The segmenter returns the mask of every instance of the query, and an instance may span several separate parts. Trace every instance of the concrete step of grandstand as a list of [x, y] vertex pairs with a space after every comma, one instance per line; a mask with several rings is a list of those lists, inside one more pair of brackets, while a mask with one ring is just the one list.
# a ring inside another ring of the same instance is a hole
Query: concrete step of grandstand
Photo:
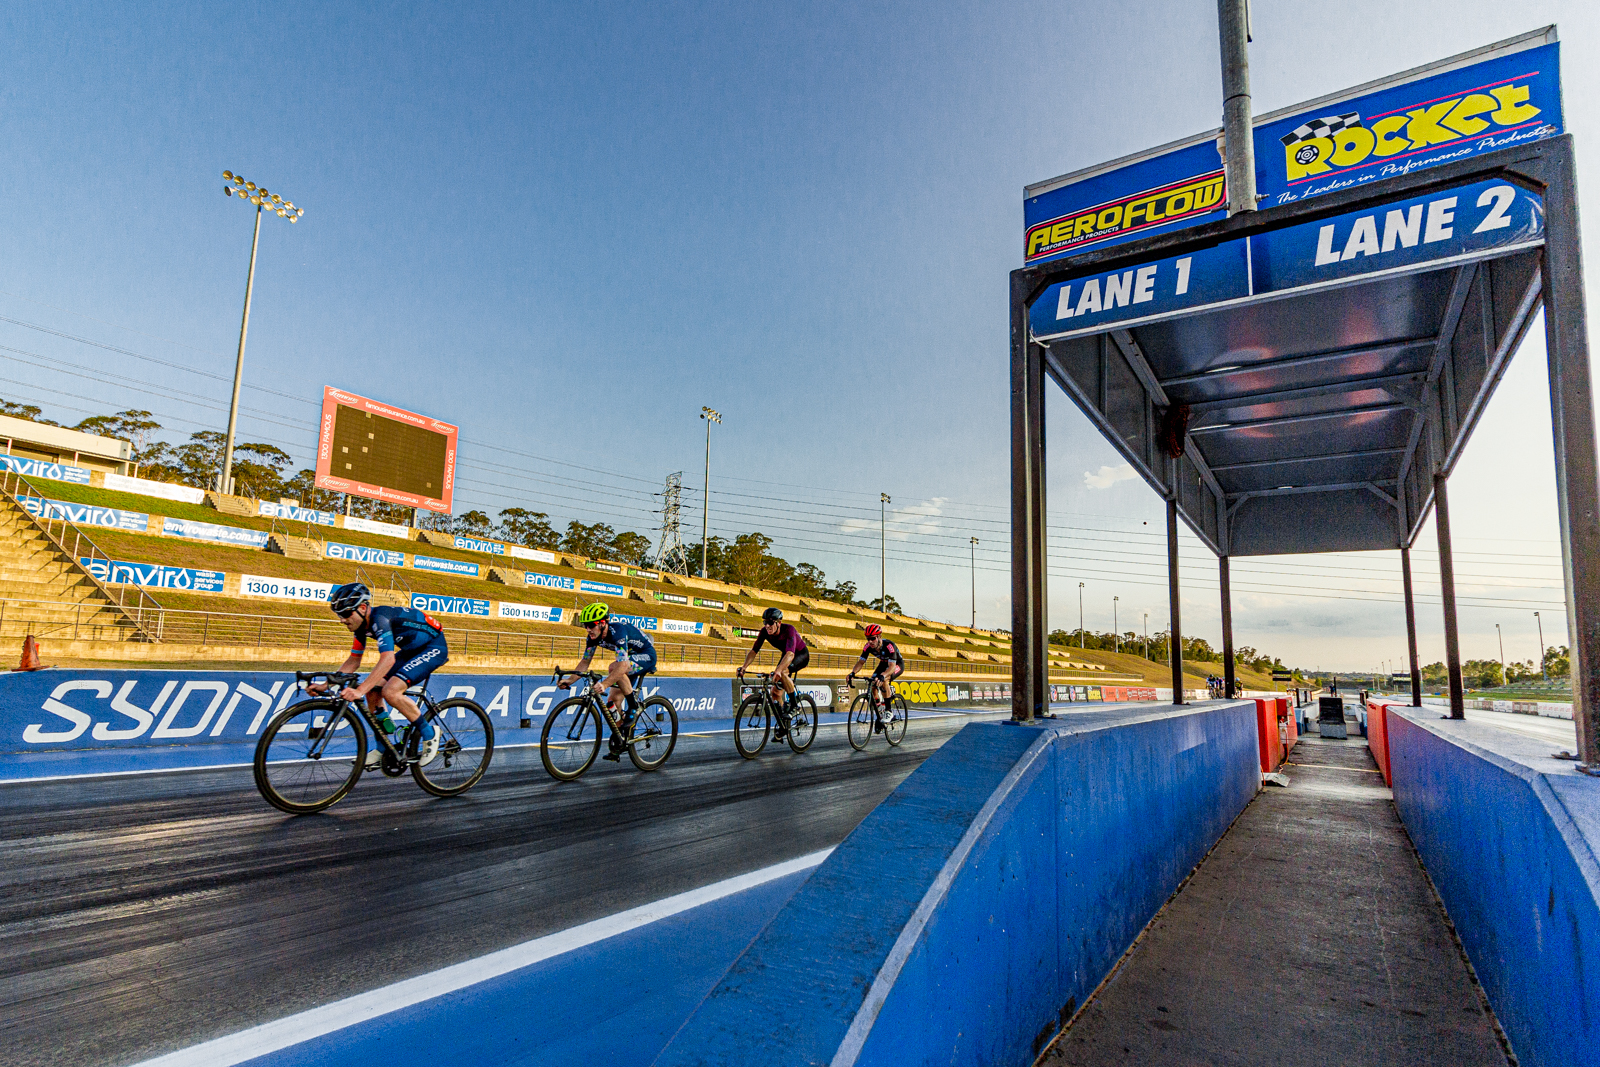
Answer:
[[0, 565], [0, 596], [18, 600], [59, 601], [71, 604], [101, 596], [92, 578], [76, 567], [60, 570], [52, 575]]
[[321, 560], [324, 554], [324, 542], [318, 539], [297, 536], [281, 533], [272, 533], [265, 547], [267, 551], [276, 553], [291, 559], [302, 560]]
[[205, 495], [205, 504], [223, 514], [245, 517], [259, 517], [259, 503], [256, 499], [208, 491]]
[[11, 618], [0, 621], [23, 626], [31, 619], [58, 629], [68, 626], [88, 624], [103, 628], [102, 640], [127, 640], [140, 634], [137, 627], [110, 600], [79, 563], [60, 549], [47, 537], [21, 505], [9, 497], [0, 497], [0, 599], [45, 602], [6, 605]]

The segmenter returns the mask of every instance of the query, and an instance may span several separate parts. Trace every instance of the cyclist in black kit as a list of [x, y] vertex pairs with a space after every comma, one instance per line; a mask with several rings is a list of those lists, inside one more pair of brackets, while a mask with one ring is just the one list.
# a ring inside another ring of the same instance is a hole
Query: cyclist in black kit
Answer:
[[876, 656], [879, 662], [872, 675], [872, 684], [878, 686], [883, 697], [884, 707], [888, 707], [893, 696], [892, 681], [905, 670], [902, 655], [894, 643], [882, 636], [882, 627], [876, 624], [869, 624], [864, 631], [867, 642], [857, 662], [847, 676], [847, 685], [853, 684], [856, 673], [863, 667], [869, 655]]
[[[768, 608], [763, 613], [763, 625], [737, 674], [741, 678], [764, 644], [771, 644], [780, 657], [773, 678], [787, 693], [786, 705], [793, 709], [796, 690], [794, 676], [809, 664], [809, 649], [801, 635], [792, 625], [782, 622], [783, 614], [779, 608]], [[774, 736], [781, 739], [786, 733], [784, 721], [780, 716], [775, 727]]]

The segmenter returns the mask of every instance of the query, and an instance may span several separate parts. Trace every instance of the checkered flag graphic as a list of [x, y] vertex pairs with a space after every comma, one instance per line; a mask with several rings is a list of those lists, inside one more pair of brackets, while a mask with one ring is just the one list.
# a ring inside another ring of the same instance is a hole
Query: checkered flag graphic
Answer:
[[1363, 125], [1360, 114], [1353, 112], [1348, 114], [1319, 118], [1300, 125], [1281, 138], [1283, 145], [1288, 146], [1315, 138], [1327, 138], [1344, 129]]

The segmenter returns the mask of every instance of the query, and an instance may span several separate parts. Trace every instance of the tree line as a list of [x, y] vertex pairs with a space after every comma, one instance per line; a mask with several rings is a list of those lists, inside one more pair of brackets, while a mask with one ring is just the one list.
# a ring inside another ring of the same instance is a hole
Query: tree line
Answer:
[[[1061, 647], [1079, 647], [1104, 651], [1118, 651], [1143, 657], [1158, 663], [1169, 663], [1169, 633], [1163, 631], [1145, 636], [1132, 631], [1119, 634], [1112, 632], [1097, 632], [1084, 629], [1056, 629], [1049, 634], [1049, 643]], [[1235, 649], [1235, 662], [1238, 667], [1251, 669], [1264, 674], [1290, 670], [1279, 657], [1267, 655], [1250, 646], [1240, 646]], [[1183, 637], [1180, 642], [1183, 661], [1187, 663], [1214, 663], [1222, 670], [1223, 657], [1221, 650], [1212, 648], [1205, 639], [1197, 637]]]

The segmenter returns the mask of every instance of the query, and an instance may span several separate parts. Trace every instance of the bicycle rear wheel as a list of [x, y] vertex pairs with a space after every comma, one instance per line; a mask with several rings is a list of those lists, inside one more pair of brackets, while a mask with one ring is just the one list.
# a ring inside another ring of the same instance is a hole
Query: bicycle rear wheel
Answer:
[[415, 762], [411, 767], [412, 775], [422, 789], [435, 796], [447, 797], [460, 795], [476, 784], [487, 770], [494, 751], [494, 732], [491, 719], [479, 705], [469, 699], [457, 698], [440, 702], [437, 706], [438, 714], [432, 720], [440, 734], [437, 753], [427, 765]]
[[744, 759], [754, 758], [764, 747], [768, 739], [769, 729], [769, 719], [762, 692], [755, 692], [744, 698], [737, 710], [734, 729], [734, 738], [737, 750]]
[[362, 772], [367, 749], [367, 733], [358, 716], [339, 700], [309, 700], [294, 705], [277, 714], [268, 724], [257, 744], [253, 767], [256, 786], [269, 804], [289, 814], [306, 814], [321, 811], [344, 797], [353, 787]]
[[870, 740], [876, 719], [876, 714], [868, 692], [862, 692], [855, 697], [851, 704], [847, 720], [847, 737], [852, 748], [858, 751], [864, 750]]
[[674, 750], [678, 731], [677, 712], [670, 701], [660, 696], [654, 696], [644, 701], [634, 720], [628, 752], [631, 760], [640, 771], [652, 771], [664, 764]]
[[818, 719], [818, 712], [815, 701], [812, 697], [803, 692], [796, 695], [796, 703], [793, 709], [780, 712], [788, 718], [787, 740], [792, 750], [796, 753], [804, 752], [813, 742], [816, 734]]
[[887, 742], [891, 747], [899, 745], [904, 737], [908, 721], [908, 709], [903, 697], [896, 693], [888, 708], [889, 716], [884, 726], [884, 734]]
[[561, 781], [572, 781], [582, 775], [596, 759], [601, 742], [603, 729], [600, 715], [585, 697], [570, 697], [549, 711], [541, 734], [540, 749], [541, 759], [549, 775]]

